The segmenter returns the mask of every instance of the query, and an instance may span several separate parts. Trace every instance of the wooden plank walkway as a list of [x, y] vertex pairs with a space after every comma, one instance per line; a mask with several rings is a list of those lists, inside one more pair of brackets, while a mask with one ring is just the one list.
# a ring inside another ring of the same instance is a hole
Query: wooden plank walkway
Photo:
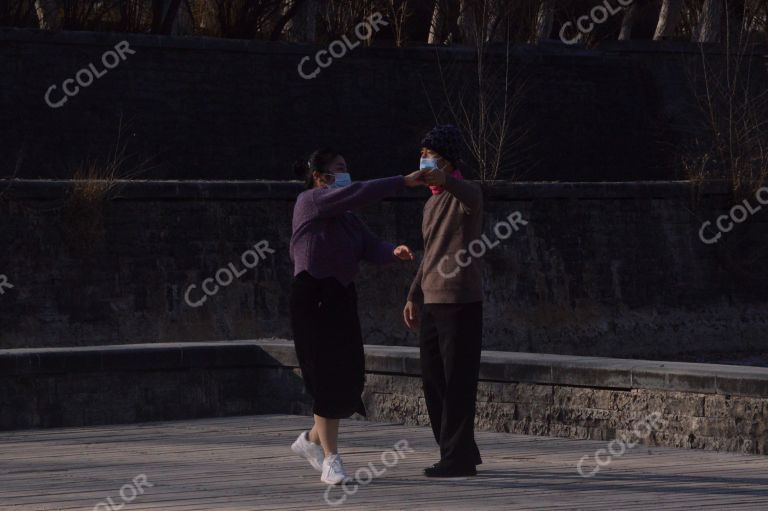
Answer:
[[[573, 440], [495, 433], [478, 433], [478, 442], [485, 461], [477, 478], [434, 480], [421, 476], [422, 468], [436, 461], [438, 453], [429, 429], [351, 420], [342, 422], [341, 450], [347, 471], [368, 480], [371, 465], [378, 474], [369, 484], [349, 485], [347, 494], [339, 486], [329, 491], [309, 465], [291, 452], [289, 446], [299, 432], [312, 424], [307, 416], [267, 415], [172, 422], [8, 432], [0, 433], [0, 511], [94, 510], [99, 511], [207, 511], [363, 509], [368, 510], [452, 510], [505, 509], [601, 510], [768, 509], [768, 457], [638, 446], [613, 459], [592, 478], [580, 477], [575, 468], [580, 458], [607, 446], [606, 442]], [[413, 452], [394, 447], [404, 439]], [[585, 473], [595, 465], [587, 464]]]

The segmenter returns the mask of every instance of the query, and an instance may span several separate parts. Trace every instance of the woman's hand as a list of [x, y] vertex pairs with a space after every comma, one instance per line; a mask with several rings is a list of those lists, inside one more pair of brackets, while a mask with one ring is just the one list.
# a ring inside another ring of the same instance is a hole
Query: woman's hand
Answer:
[[428, 186], [424, 180], [424, 174], [428, 171], [424, 170], [418, 170], [404, 177], [406, 186], [411, 187], [424, 186]]
[[404, 321], [407, 327], [411, 330], [415, 330], [419, 327], [420, 319], [420, 311], [418, 305], [411, 301], [407, 301], [403, 313]]
[[408, 260], [414, 260], [415, 256], [409, 247], [405, 245], [400, 245], [395, 248], [393, 252], [394, 255], [401, 260], [407, 261]]

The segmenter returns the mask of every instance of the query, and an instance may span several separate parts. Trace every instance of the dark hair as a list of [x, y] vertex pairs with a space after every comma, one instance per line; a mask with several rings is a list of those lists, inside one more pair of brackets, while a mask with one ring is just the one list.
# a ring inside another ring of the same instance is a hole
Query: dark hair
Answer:
[[309, 157], [307, 161], [297, 161], [294, 165], [294, 172], [297, 177], [304, 180], [305, 184], [305, 189], [310, 189], [314, 187], [313, 171], [327, 172], [330, 164], [340, 153], [331, 148], [326, 147], [314, 151]]

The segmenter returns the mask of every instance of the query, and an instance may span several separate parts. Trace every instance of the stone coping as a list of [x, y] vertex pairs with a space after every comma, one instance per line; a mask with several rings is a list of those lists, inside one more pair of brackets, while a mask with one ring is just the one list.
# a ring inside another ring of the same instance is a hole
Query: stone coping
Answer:
[[[691, 198], [695, 195], [728, 195], [729, 185], [723, 182], [710, 182], [697, 187], [689, 181], [578, 182], [526, 182], [492, 181], [484, 184], [486, 198], [493, 200], [526, 200], [560, 198], [575, 199], [644, 199], [678, 197]], [[302, 183], [295, 181], [247, 180], [114, 180], [105, 182], [106, 196], [113, 200], [229, 200], [233, 201], [254, 200], [294, 200], [303, 189]], [[0, 179], [0, 199], [4, 194], [10, 199], [59, 200], [71, 193], [78, 181], [72, 180], [20, 179]], [[406, 189], [404, 193], [392, 198], [426, 198], [429, 194], [423, 189]]]
[[[768, 397], [768, 368], [745, 366], [640, 360], [498, 351], [483, 351], [480, 376], [482, 381], [514, 382], [614, 389], [644, 389], [711, 394]], [[0, 349], [0, 375], [28, 375], [82, 372], [181, 370], [193, 368], [281, 366], [293, 368], [298, 367], [292, 341], [278, 339], [262, 340], [136, 344], [56, 348]], [[366, 345], [366, 366], [369, 373], [399, 374], [416, 376], [420, 375], [418, 347]]]

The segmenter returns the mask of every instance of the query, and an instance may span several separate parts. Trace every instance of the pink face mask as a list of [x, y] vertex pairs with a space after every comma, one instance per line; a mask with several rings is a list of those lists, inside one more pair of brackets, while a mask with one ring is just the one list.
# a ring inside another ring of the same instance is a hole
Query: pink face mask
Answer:
[[[433, 195], [438, 195], [444, 192], [444, 187], [430, 185], [429, 187]], [[459, 169], [455, 169], [450, 175], [454, 178], [459, 180], [463, 180], [463, 177]]]

